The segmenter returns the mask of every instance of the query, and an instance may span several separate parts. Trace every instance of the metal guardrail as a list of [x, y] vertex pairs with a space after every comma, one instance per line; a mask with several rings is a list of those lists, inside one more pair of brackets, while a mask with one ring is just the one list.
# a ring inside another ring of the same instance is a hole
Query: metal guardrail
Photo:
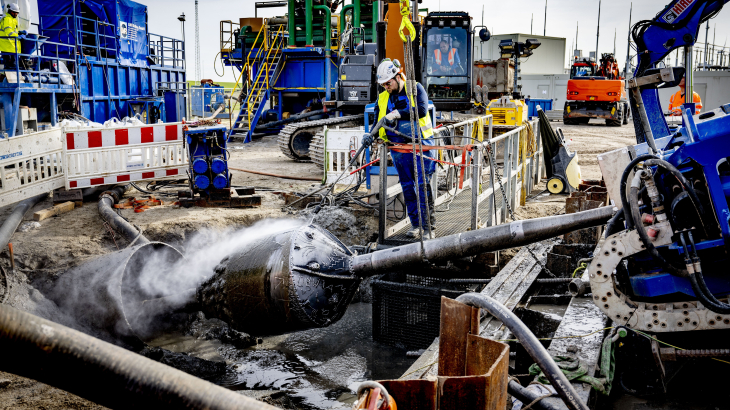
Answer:
[[149, 33], [149, 38], [148, 42], [149, 48], [149, 56], [154, 62], [155, 66], [178, 68], [185, 69], [185, 50], [184, 41], [160, 35]]
[[[440, 128], [435, 131], [449, 130], [452, 140], [452, 145], [476, 145], [471, 152], [461, 151], [469, 157], [463, 159], [460, 154], [454, 158], [453, 163], [464, 163], [462, 177], [447, 183], [447, 191], [435, 197], [434, 202], [436, 208], [446, 203], [455, 202], [458, 196], [462, 209], [464, 201], [469, 202], [469, 220], [466, 228], [472, 229], [501, 224], [507, 220], [509, 214], [499, 186], [500, 179], [510, 206], [515, 209], [517, 204], [517, 193], [522, 192], [519, 204], [522, 205], [543, 173], [542, 154], [542, 146], [536, 119], [496, 137], [494, 135], [492, 114], [474, 118]], [[381, 181], [387, 181], [387, 166], [380, 166], [380, 184], [379, 199], [380, 209], [379, 242], [387, 241], [411, 224], [406, 212], [402, 220], [388, 226], [388, 203], [403, 191], [399, 183], [390, 187]], [[499, 166], [490, 166], [487, 154], [487, 145], [492, 151], [497, 163], [501, 161], [503, 170], [500, 174]], [[451, 171], [438, 168], [431, 181], [438, 181], [440, 173]], [[388, 148], [383, 144], [379, 154], [381, 158], [387, 158]], [[456, 166], [450, 165], [457, 177], [461, 172]], [[470, 194], [470, 202], [460, 196], [466, 193]], [[480, 132], [485, 132], [483, 139], [479, 141]], [[463, 181], [459, 189], [458, 179]], [[482, 213], [484, 205], [488, 210]], [[534, 131], [529, 132], [528, 126]]]
[[[48, 42], [46, 38], [26, 38], [22, 40], [17, 37], [8, 37], [2, 36], [0, 39], [7, 39], [15, 42], [16, 47], [21, 53], [11, 53], [5, 52], [1, 53], [3, 57], [10, 56], [14, 61], [15, 68], [4, 67], [5, 74], [14, 72], [15, 80], [8, 79], [8, 83], [22, 83], [31, 84], [36, 88], [59, 88], [63, 83], [62, 79], [71, 79], [72, 86], [77, 84], [75, 70], [71, 72], [75, 59], [60, 57], [59, 48], [69, 48], [72, 55], [74, 46], [60, 43]], [[22, 52], [21, 41], [27, 45], [29, 43], [34, 44], [33, 51], [29, 53]], [[61, 73], [59, 67], [59, 62], [70, 63], [66, 66], [70, 68], [68, 73]], [[56, 71], [40, 69], [43, 62], [45, 67], [49, 61], [51, 66], [56, 67]], [[5, 63], [5, 57], [2, 62]]]

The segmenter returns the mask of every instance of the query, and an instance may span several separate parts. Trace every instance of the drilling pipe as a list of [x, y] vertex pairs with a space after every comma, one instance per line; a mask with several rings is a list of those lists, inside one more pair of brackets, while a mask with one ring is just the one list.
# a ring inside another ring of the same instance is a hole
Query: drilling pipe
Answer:
[[429, 261], [437, 261], [473, 255], [526, 245], [579, 229], [604, 224], [617, 211], [612, 207], [602, 207], [597, 209], [565, 215], [523, 220], [491, 227], [469, 231], [423, 242], [423, 256], [420, 243], [415, 243], [357, 256], [353, 260], [351, 270], [354, 274], [361, 276], [369, 276], [397, 269], [403, 266], [420, 263], [424, 258]]
[[[197, 301], [206, 316], [221, 319], [237, 330], [258, 334], [273, 334], [303, 329], [328, 326], [341, 318], [355, 294], [362, 278], [409, 267], [420, 267], [425, 260], [434, 262], [526, 245], [576, 230], [602, 225], [617, 211], [612, 206], [565, 215], [526, 220], [485, 228], [425, 241], [422, 256], [420, 242], [356, 256], [331, 233], [315, 225], [308, 225], [273, 233], [268, 237], [234, 251], [217, 266], [214, 274], [197, 289]], [[418, 269], [411, 269], [409, 273], [418, 275]]]

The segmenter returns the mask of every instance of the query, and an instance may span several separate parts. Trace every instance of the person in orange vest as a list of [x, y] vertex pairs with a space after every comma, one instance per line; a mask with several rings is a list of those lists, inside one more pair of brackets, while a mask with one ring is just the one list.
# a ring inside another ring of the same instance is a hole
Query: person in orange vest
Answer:
[[[682, 115], [682, 106], [685, 101], [685, 77], [683, 77], [678, 85], [680, 89], [670, 98], [670, 102], [668, 110], [670, 111], [672, 115]], [[693, 91], [693, 101], [695, 104], [695, 108], [696, 110], [695, 115], [700, 114], [702, 107], [702, 103], [699, 94]]]
[[445, 74], [454, 72], [460, 68], [460, 58], [457, 49], [450, 47], [446, 40], [442, 40], [440, 43], [439, 48], [434, 50], [434, 55], [433, 59], [434, 63], [434, 68], [437, 72]]

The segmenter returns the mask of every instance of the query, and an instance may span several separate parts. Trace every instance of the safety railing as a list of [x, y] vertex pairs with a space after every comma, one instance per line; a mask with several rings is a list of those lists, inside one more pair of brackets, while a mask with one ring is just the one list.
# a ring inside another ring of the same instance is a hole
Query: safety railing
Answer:
[[[241, 70], [234, 86], [234, 93], [239, 87], [239, 83], [242, 90], [249, 90], [251, 83], [251, 76], [250, 72], [254, 62], [257, 61], [265, 50], [263, 46], [257, 48], [253, 47], [246, 56], [244, 65]], [[263, 28], [258, 33], [254, 41], [254, 44], [260, 44], [260, 38], [262, 42], [267, 37], [266, 33], [268, 26], [267, 21], [265, 18]], [[253, 53], [255, 49], [256, 53]]]
[[[441, 127], [434, 134], [437, 144], [442, 146], [437, 157], [439, 165], [431, 178], [438, 230], [434, 231], [440, 236], [456, 233], [466, 229], [474, 229], [501, 224], [509, 217], [508, 207], [513, 210], [523, 203], [541, 177], [543, 166], [541, 162], [542, 148], [536, 119], [498, 136], [494, 136], [492, 115], [485, 115]], [[388, 187], [386, 166], [380, 166], [379, 203], [380, 208], [379, 243], [407, 241], [403, 234], [410, 225], [404, 201], [398, 213], [403, 212], [403, 218], [395, 221], [398, 195], [403, 192], [399, 183]], [[379, 154], [380, 158], [388, 158], [388, 147], [382, 144]]]
[[240, 24], [233, 22], [229, 20], [220, 21], [220, 52], [228, 52], [232, 51], [236, 48], [236, 44], [234, 44], [234, 34], [236, 30], [240, 29]]
[[74, 67], [76, 63], [74, 59], [65, 57], [74, 53], [73, 46], [61, 43], [48, 42], [46, 37], [30, 33], [23, 40], [16, 37], [0, 37], [0, 39], [6, 39], [13, 42], [20, 53], [2, 52], [2, 58], [6, 79], [6, 83], [1, 83], [0, 87], [16, 87], [20, 84], [25, 84], [26, 87], [41, 88], [73, 88], [77, 84]]
[[[78, 46], [76, 51], [80, 52], [84, 58], [101, 60], [108, 58], [118, 59], [119, 41], [116, 34], [116, 25], [89, 18], [71, 15], [45, 15], [40, 17], [40, 27], [44, 27], [41, 34], [51, 37], [52, 33], [58, 32], [59, 41], [63, 41], [65, 31], [69, 33], [71, 37], [66, 37], [69, 45]], [[50, 25], [44, 24], [43, 20], [48, 18], [65, 20], [62, 24], [55, 23], [53, 26], [61, 28], [44, 28]], [[74, 44], [69, 40], [74, 39]]]
[[283, 46], [284, 38], [283, 34], [284, 30], [283, 26], [280, 26], [273, 36], [267, 36], [265, 41], [266, 55], [259, 68], [258, 73], [252, 83], [252, 88], [247, 97], [245, 104], [247, 115], [248, 124], [251, 124], [255, 111], [253, 107], [255, 103], [260, 101], [270, 86], [269, 82], [274, 69], [278, 66], [278, 59], [281, 53], [281, 47]]
[[169, 37], [149, 33], [149, 56], [153, 61], [155, 66], [178, 68], [185, 69], [185, 46], [183, 41]]

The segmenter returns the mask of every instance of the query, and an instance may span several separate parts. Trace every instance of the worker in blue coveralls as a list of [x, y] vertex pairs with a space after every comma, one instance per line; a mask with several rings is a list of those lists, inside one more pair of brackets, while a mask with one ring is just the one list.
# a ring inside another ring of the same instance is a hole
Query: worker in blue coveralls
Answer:
[[[415, 106], [418, 116], [418, 124], [423, 145], [433, 146], [433, 134], [432, 123], [428, 110], [428, 96], [422, 85], [417, 83], [417, 92], [415, 101], [407, 95], [405, 76], [400, 71], [400, 66], [397, 60], [384, 59], [379, 66], [377, 72], [377, 81], [386, 90], [379, 94], [374, 116], [379, 121], [384, 118], [387, 125], [406, 135], [417, 138], [418, 134], [411, 131], [409, 106]], [[435, 215], [433, 194], [429, 182], [434, 172], [436, 163], [431, 159], [433, 155], [430, 151], [425, 151], [423, 160], [425, 171], [421, 168], [421, 160], [419, 156], [415, 157], [418, 169], [418, 176], [414, 176], [414, 157], [412, 151], [399, 152], [391, 149], [391, 155], [398, 174], [412, 228], [407, 233], [407, 237], [414, 238], [419, 235], [419, 226], [422, 222], [424, 240], [435, 238], [433, 231]], [[409, 144], [413, 141], [381, 128], [378, 135], [383, 141], [401, 144]], [[373, 137], [368, 133], [362, 141], [365, 146], [373, 143]], [[420, 202], [421, 217], [419, 222], [418, 209], [419, 198]]]

